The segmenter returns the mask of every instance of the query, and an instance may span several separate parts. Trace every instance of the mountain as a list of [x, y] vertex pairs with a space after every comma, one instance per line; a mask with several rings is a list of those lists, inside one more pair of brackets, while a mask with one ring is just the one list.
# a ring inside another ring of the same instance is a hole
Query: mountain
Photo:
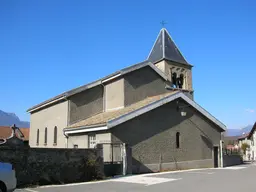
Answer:
[[29, 128], [30, 127], [30, 123], [26, 121], [21, 121], [18, 116], [14, 113], [8, 113], [1, 110], [0, 111], [0, 126], [10, 126], [14, 124], [19, 127], [25, 128]]
[[241, 129], [227, 129], [226, 134], [224, 135], [229, 136], [240, 136], [244, 133], [249, 133], [251, 130], [253, 126], [254, 125], [249, 125]]

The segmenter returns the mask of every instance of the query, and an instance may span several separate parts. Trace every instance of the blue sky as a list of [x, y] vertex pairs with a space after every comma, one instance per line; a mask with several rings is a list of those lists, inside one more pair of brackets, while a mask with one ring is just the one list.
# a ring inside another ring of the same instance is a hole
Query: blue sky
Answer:
[[239, 128], [252, 123], [256, 120], [256, 88], [255, 84], [256, 58], [256, 26], [255, 22], [256, 14], [255, 10], [256, 4], [253, 0], [235, 1], [166, 1], [160, 0], [149, 3], [150, 1], [114, 1], [109, 0], [101, 1], [64, 1], [51, 1], [47, 0], [41, 1], [19, 1], [9, 0], [0, 2], [0, 54], [1, 80], [0, 109], [9, 112], [14, 112], [23, 120], [29, 120], [29, 114], [25, 113], [28, 108], [51, 97], [104, 76], [115, 71], [146, 59], [151, 48], [161, 28], [160, 22], [164, 20], [168, 23], [166, 27], [188, 62], [194, 65], [193, 72], [193, 85], [195, 92], [195, 100], [202, 106], [230, 128]]

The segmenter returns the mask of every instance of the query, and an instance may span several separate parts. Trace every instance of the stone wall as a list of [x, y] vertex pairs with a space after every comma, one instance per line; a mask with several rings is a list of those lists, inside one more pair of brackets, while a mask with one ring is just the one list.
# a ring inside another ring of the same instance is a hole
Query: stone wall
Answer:
[[241, 156], [239, 155], [224, 155], [223, 158], [223, 165], [224, 167], [236, 165], [239, 165], [243, 163], [243, 160]]
[[17, 183], [17, 187], [21, 187], [33, 185], [60, 184], [67, 183], [80, 182], [87, 181], [95, 179], [100, 179], [104, 176], [103, 163], [101, 155], [102, 153], [101, 149], [56, 149], [34, 148], [20, 148], [0, 147], [0, 162], [7, 162], [12, 163], [16, 171]]

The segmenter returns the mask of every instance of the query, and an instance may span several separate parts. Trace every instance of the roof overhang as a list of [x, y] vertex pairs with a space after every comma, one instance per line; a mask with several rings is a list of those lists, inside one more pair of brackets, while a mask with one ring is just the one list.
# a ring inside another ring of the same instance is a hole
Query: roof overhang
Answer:
[[218, 120], [208, 112], [195, 102], [189, 98], [184, 94], [181, 92], [179, 92], [172, 95], [168, 96], [167, 96], [159, 100], [133, 111], [114, 119], [110, 120], [105, 124], [103, 125], [83, 126], [82, 126], [78, 128], [65, 128], [64, 131], [67, 134], [79, 133], [83, 133], [97, 131], [107, 130], [121, 124], [134, 118], [150, 111], [156, 108], [175, 100], [179, 98], [181, 98], [198, 111], [202, 114], [208, 119], [220, 128], [223, 133], [226, 129], [226, 126]]
[[106, 130], [108, 129], [107, 125], [95, 125], [93, 126], [83, 126], [76, 128], [66, 128], [63, 130], [65, 135], [75, 134], [84, 133], [90, 132], [101, 131]]

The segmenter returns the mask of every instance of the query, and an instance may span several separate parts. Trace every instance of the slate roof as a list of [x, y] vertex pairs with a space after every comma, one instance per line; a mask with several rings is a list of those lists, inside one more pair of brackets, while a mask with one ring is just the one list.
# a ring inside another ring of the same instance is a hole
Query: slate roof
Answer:
[[[10, 127], [6, 126], [0, 126], [0, 139], [6, 139], [10, 137], [12, 133], [12, 129]], [[19, 128], [21, 132], [22, 132], [24, 136], [24, 140], [27, 141], [29, 140], [29, 130], [31, 129], [27, 128]], [[17, 134], [15, 135], [18, 137], [19, 137]]]
[[75, 128], [83, 126], [91, 126], [101, 124], [105, 124], [110, 120], [115, 119], [130, 112], [134, 111], [149, 104], [159, 100], [163, 98], [174, 94], [178, 92], [179, 91], [175, 91], [167, 93], [166, 93], [155, 96], [145, 98], [145, 99], [133, 104], [118, 110], [113, 111], [103, 112], [86, 119], [73, 124], [68, 127], [69, 128]]
[[155, 42], [147, 59], [149, 61], [153, 63], [155, 63], [159, 61], [164, 59], [188, 65], [190, 65], [185, 59], [175, 44], [167, 30], [164, 28], [162, 28]]
[[30, 108], [26, 111], [29, 112], [37, 108], [39, 108], [44, 105], [47, 105], [48, 103], [56, 101], [63, 98], [64, 99], [73, 95], [81, 92], [87, 89], [89, 89], [101, 84], [102, 82], [103, 81], [107, 79], [115, 76], [120, 74], [120, 76], [142, 68], [147, 66], [152, 68], [159, 76], [166, 80], [167, 80], [167, 78], [165, 74], [149, 61], [144, 61], [126, 68], [120, 70], [107, 76], [90, 83], [79, 87], [68, 91], [56, 96]]

